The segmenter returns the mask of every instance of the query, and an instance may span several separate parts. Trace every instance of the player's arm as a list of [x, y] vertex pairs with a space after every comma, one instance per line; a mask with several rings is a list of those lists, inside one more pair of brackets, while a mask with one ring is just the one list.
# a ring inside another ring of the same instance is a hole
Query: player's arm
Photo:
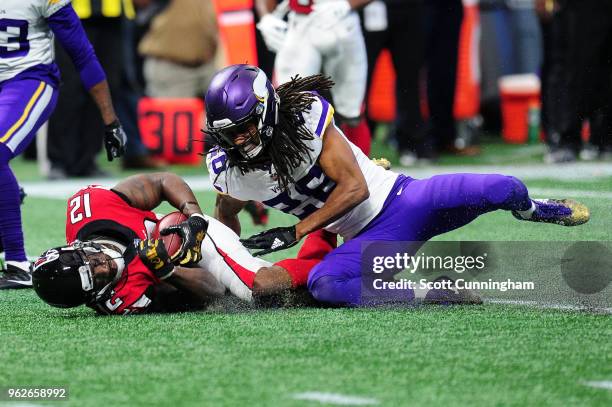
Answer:
[[255, 4], [256, 10], [259, 16], [261, 17], [267, 14], [272, 12], [277, 6], [277, 4], [278, 4], [276, 0], [256, 0]]
[[244, 246], [249, 249], [263, 249], [253, 254], [258, 256], [291, 247], [298, 243], [303, 237], [312, 232], [323, 228], [347, 213], [369, 197], [369, 189], [352, 151], [349, 145], [334, 125], [327, 127], [324, 133], [322, 150], [319, 156], [319, 164], [327, 176], [335, 182], [336, 186], [322, 207], [292, 227], [278, 227], [261, 232], [241, 241]]
[[347, 213], [369, 197], [369, 190], [362, 172], [349, 145], [334, 125], [330, 125], [324, 132], [323, 145], [319, 160], [319, 164], [326, 175], [335, 182], [336, 186], [322, 207], [295, 225], [297, 239], [299, 240], [306, 235], [328, 225]]
[[183, 265], [200, 262], [201, 258], [201, 246], [204, 239], [208, 224], [196, 199], [191, 189], [182, 178], [174, 174], [166, 172], [143, 174], [133, 176], [126, 179], [112, 189], [124, 196], [133, 207], [145, 210], [152, 210], [165, 200], [188, 217], [184, 222], [161, 230], [161, 235], [178, 234], [182, 240], [180, 249], [172, 258], [175, 263]]
[[115, 113], [106, 76], [89, 41], [78, 17], [69, 3], [46, 18], [47, 23], [63, 47], [71, 58], [80, 76], [82, 83], [91, 95], [99, 110], [105, 125], [105, 146], [107, 150], [107, 155], [110, 162], [115, 157], [119, 157], [125, 152], [126, 136]]
[[139, 258], [144, 265], [158, 280], [175, 288], [180, 294], [184, 296], [181, 301], [197, 305], [202, 304], [208, 300], [224, 295], [224, 287], [217, 281], [213, 275], [201, 268], [187, 268], [174, 265], [162, 242], [155, 239], [146, 239], [139, 242], [137, 246], [137, 253]]
[[177, 266], [174, 273], [163, 281], [176, 290], [165, 290], [161, 289], [158, 293], [156, 300], [161, 302], [166, 311], [178, 310], [177, 306], [185, 305], [189, 308], [199, 308], [210, 300], [222, 297], [225, 292], [225, 288], [216, 280], [212, 274], [201, 268], [186, 268]]
[[365, 6], [373, 1], [374, 0], [348, 0], [348, 2], [353, 10], [355, 10]]
[[129, 177], [119, 183], [111, 189], [121, 194], [129, 200], [131, 206], [144, 210], [153, 210], [163, 202], [167, 202], [187, 216], [203, 213], [192, 190], [182, 178], [172, 173], [166, 172], [158, 172], [160, 173], [140, 174]]
[[241, 233], [241, 225], [237, 214], [244, 208], [247, 203], [246, 201], [242, 201], [225, 194], [218, 194], [216, 199], [214, 215], [216, 219], [234, 231], [239, 237]]
[[274, 0], [256, 0], [255, 4], [257, 13], [260, 18], [256, 28], [261, 32], [265, 43], [268, 49], [273, 52], [278, 52], [282, 47], [285, 41], [288, 27], [287, 22], [282, 19], [289, 10], [288, 0], [284, 0], [279, 4]]

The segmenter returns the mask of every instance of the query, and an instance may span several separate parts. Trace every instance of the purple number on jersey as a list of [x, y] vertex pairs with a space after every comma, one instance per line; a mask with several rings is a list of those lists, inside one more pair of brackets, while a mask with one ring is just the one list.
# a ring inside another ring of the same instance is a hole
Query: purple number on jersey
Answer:
[[30, 45], [27, 39], [28, 35], [28, 22], [24, 20], [8, 19], [0, 19], [0, 30], [9, 34], [9, 35], [6, 41], [8, 45], [12, 43], [19, 44], [17, 48], [5, 46], [0, 46], [0, 58], [10, 58], [21, 57], [27, 55], [30, 49]]
[[217, 152], [211, 151], [214, 155], [211, 157], [215, 157], [211, 160], [211, 165], [213, 172], [217, 175], [227, 168], [226, 167], [227, 157], [225, 153], [222, 149], [219, 148], [215, 150]]
[[[295, 189], [298, 194], [310, 197], [306, 200], [298, 200], [291, 198], [287, 191], [286, 191], [271, 199], [263, 202], [266, 205], [280, 210], [286, 213], [291, 214], [301, 219], [305, 218], [311, 214], [319, 208], [316, 203], [324, 204], [335, 187], [335, 183], [331, 179], [327, 177], [323, 171], [318, 165], [314, 165], [307, 174], [295, 183]], [[307, 200], [309, 202], [304, 204]]]

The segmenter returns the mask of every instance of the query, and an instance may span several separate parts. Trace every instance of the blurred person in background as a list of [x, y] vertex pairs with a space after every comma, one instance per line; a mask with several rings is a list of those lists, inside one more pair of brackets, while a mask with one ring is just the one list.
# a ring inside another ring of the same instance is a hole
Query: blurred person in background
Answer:
[[590, 123], [591, 141], [595, 147], [594, 153], [588, 146], [582, 152], [582, 158], [609, 157], [612, 153], [612, 2], [604, 0], [571, 1], [567, 0], [536, 0], [536, 9], [543, 23], [545, 55], [543, 69], [543, 99], [542, 120], [549, 148], [545, 161], [550, 163], [569, 162], [575, 161], [583, 148], [581, 134], [584, 121], [588, 119]]
[[[258, 62], [258, 67], [264, 71], [268, 77], [273, 77], [274, 65], [274, 61], [276, 54], [267, 47], [262, 34], [260, 30], [255, 30], [257, 56]], [[256, 25], [259, 23], [260, 19], [259, 13], [257, 11], [257, 2], [253, 2], [253, 8], [252, 8], [255, 18]], [[268, 9], [272, 10], [276, 8], [280, 0], [268, 0]]]
[[[275, 7], [274, 0], [256, 0], [257, 9], [261, 19], [257, 26], [261, 33], [268, 48], [276, 53], [275, 67], [276, 81], [280, 84], [287, 82], [296, 75], [307, 76], [322, 72], [331, 76], [336, 85], [330, 91], [336, 110], [335, 119], [348, 139], [360, 148], [367, 156], [370, 152], [371, 140], [370, 130], [362, 113], [367, 77], [367, 55], [359, 18], [355, 10], [369, 3], [373, 0], [288, 0]], [[288, 11], [288, 22], [282, 20]]]
[[117, 113], [128, 135], [125, 156], [122, 162], [123, 169], [158, 169], [164, 166], [163, 161], [150, 155], [149, 151], [142, 141], [138, 124], [138, 103], [141, 97], [145, 94], [144, 90], [145, 86], [142, 67], [144, 62], [137, 51], [139, 41], [148, 29], [151, 18], [164, 6], [152, 0], [133, 0], [136, 13], [135, 19], [124, 19], [122, 24], [123, 36], [122, 48], [124, 61], [121, 72], [121, 91], [116, 98], [116, 105]]
[[[72, 64], [71, 56], [62, 46], [56, 46], [56, 61], [63, 75], [60, 94], [57, 101], [57, 107], [49, 122], [47, 145], [48, 156], [51, 167], [48, 175], [48, 179], [61, 179], [71, 176], [86, 177], [107, 176], [107, 173], [99, 168], [96, 162], [96, 158], [101, 149], [105, 123], [101, 119], [96, 105], [82, 85], [78, 73]], [[112, 94], [116, 96], [121, 92], [120, 83], [122, 67], [124, 63], [121, 45], [123, 40], [121, 25], [123, 18], [133, 18], [134, 12], [131, 0], [73, 0], [72, 4], [90, 41], [104, 71]]]
[[21, 288], [31, 287], [30, 262], [26, 258], [21, 220], [20, 203], [24, 196], [9, 165], [11, 160], [22, 153], [35, 136], [36, 132], [50, 116], [57, 102], [60, 74], [54, 58], [52, 41], [55, 35], [64, 48], [68, 58], [75, 66], [83, 86], [89, 93], [96, 111], [96, 118], [104, 123], [104, 139], [109, 161], [120, 156], [124, 150], [126, 138], [114, 111], [105, 74], [78, 18], [68, 0], [4, 0], [0, 5], [0, 29], [5, 35], [0, 36], [0, 243], [5, 252], [6, 265], [0, 278], [0, 289]]
[[400, 166], [410, 166], [415, 164], [423, 141], [424, 131], [424, 123], [420, 108], [420, 99], [419, 84], [420, 72], [423, 65], [425, 36], [424, 25], [424, 0], [377, 0], [363, 8], [363, 20], [364, 34], [368, 58], [368, 72], [367, 89], [369, 90], [372, 82], [372, 78], [376, 63], [383, 49], [388, 49], [391, 54], [394, 68], [397, 73], [395, 84], [396, 106], [396, 117], [391, 130], [391, 138], [396, 142], [400, 158]]
[[202, 98], [215, 71], [215, 57], [218, 46], [218, 31], [215, 11], [211, 0], [170, 0], [166, 7], [154, 17], [148, 31], [141, 40], [138, 48], [139, 52], [144, 58], [144, 74], [147, 95], [156, 98], [182, 98], [197, 97]]
[[456, 152], [454, 145], [456, 134], [455, 120], [453, 115], [453, 111], [456, 83], [460, 31], [463, 18], [463, 6], [461, 0], [426, 0], [425, 5], [425, 18], [426, 38], [425, 53], [427, 76], [427, 96], [429, 115], [426, 127], [427, 134], [420, 148], [419, 159], [435, 159], [440, 152]]

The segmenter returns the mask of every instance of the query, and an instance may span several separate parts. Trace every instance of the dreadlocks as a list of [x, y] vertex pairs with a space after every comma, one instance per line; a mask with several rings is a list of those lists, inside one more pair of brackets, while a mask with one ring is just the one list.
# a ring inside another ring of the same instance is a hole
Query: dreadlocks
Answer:
[[264, 164], [273, 164], [278, 178], [278, 184], [281, 190], [286, 190], [289, 184], [295, 181], [291, 175], [292, 170], [308, 160], [311, 150], [304, 141], [312, 140], [314, 137], [306, 127], [302, 117], [303, 112], [309, 110], [316, 97], [311, 91], [321, 93], [333, 88], [334, 82], [328, 77], [319, 74], [302, 78], [298, 76], [293, 77], [290, 81], [279, 86], [276, 90], [280, 98], [279, 115], [278, 123], [275, 127], [272, 138], [260, 156], [248, 163], [232, 163], [230, 157], [230, 165], [235, 165], [243, 173], [255, 168], [259, 168]]

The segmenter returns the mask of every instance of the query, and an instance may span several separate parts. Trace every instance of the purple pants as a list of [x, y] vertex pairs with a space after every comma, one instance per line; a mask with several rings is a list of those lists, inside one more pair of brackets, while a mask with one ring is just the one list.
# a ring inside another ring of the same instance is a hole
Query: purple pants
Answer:
[[54, 109], [57, 98], [57, 92], [53, 87], [42, 81], [30, 79], [8, 81], [0, 85], [0, 142], [12, 152], [13, 157], [20, 154], [24, 150], [34, 137], [37, 131], [48, 118]]
[[9, 161], [23, 151], [35, 136], [37, 131], [47, 120], [54, 109], [57, 98], [57, 92], [54, 88], [43, 81], [30, 79], [8, 81], [0, 84], [0, 238], [6, 254], [6, 260], [13, 261], [22, 261], [26, 260], [21, 222], [19, 188], [14, 175], [9, 165]]
[[[428, 179], [418, 180], [400, 175], [389, 195], [380, 214], [356, 236], [328, 254], [323, 261], [313, 268], [308, 279], [308, 289], [318, 301], [342, 305], [361, 306], [361, 250], [363, 242], [380, 241], [426, 241], [437, 235], [456, 229], [469, 223], [480, 215], [497, 209], [512, 210], [528, 210], [531, 205], [526, 186], [515, 177], [493, 174], [449, 174], [435, 176]], [[409, 300], [414, 293], [401, 291], [395, 295], [404, 295]]]

